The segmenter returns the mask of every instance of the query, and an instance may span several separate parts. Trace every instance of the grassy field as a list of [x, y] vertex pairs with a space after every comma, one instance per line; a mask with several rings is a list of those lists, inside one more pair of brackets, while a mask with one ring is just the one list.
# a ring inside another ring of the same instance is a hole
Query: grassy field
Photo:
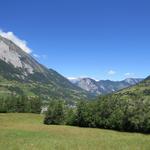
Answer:
[[43, 116], [39, 115], [31, 114], [12, 114], [0, 114], [0, 150], [150, 150], [150, 135], [146, 135], [134, 133], [123, 133], [114, 131], [98, 129], [84, 128], [73, 127], [67, 126], [51, 126], [43, 125]]

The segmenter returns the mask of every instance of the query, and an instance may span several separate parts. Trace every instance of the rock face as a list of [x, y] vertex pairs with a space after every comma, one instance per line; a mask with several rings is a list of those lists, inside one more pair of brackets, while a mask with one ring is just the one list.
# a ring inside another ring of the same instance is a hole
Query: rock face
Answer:
[[[19, 69], [23, 72], [19, 72], [21, 73], [20, 79], [21, 78], [24, 76], [28, 76], [26, 75], [33, 74], [35, 72], [44, 72], [44, 70], [45, 70], [43, 66], [42, 66], [28, 54], [26, 53], [20, 48], [12, 42], [11, 41], [4, 38], [0, 36], [0, 59], [8, 64], [11, 64], [14, 68]], [[17, 75], [18, 77], [20, 76], [18, 75]]]
[[23, 66], [20, 60], [20, 56], [21, 57], [17, 52], [13, 50], [11, 51], [9, 46], [4, 42], [1, 40], [0, 43], [0, 50], [1, 48], [0, 59], [1, 59], [6, 62], [9, 63], [13, 64], [15, 68], [16, 67], [21, 67], [22, 69]]
[[142, 81], [142, 79], [136, 78], [128, 78], [122, 81], [116, 81], [104, 80], [96, 81], [92, 79], [88, 78], [79, 78], [70, 80], [70, 81], [79, 87], [89, 92], [94, 95], [101, 95], [110, 93], [118, 91], [125, 88], [129, 87], [138, 83]]
[[98, 85], [100, 84], [96, 81], [90, 78], [79, 78], [77, 79], [69, 80], [77, 86], [93, 94], [102, 94], [102, 91], [104, 87]]
[[[2, 92], [9, 93], [21, 94], [25, 94], [33, 96], [43, 96], [47, 98], [48, 99], [63, 99], [72, 100], [76, 99], [76, 100], [85, 98], [85, 100], [88, 96], [88, 93], [73, 84], [64, 77], [52, 69], [48, 69], [39, 63], [30, 55], [25, 52], [19, 47], [11, 41], [7, 39], [0, 36], [0, 86], [2, 89], [6, 89], [6, 91], [0, 91], [0, 96]], [[3, 82], [5, 79], [5, 85]]]

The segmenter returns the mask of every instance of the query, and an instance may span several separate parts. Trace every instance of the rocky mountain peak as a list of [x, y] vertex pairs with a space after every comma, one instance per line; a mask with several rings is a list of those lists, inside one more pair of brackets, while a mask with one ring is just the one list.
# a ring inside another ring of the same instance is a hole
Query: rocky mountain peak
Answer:
[[7, 63], [7, 64], [11, 64], [14, 68], [17, 68], [22, 70], [22, 75], [27, 76], [28, 74], [32, 74], [37, 71], [39, 72], [43, 72], [44, 71], [41, 65], [28, 54], [25, 52], [19, 47], [11, 41], [1, 36], [0, 37], [0, 60], [1, 60]]
[[115, 92], [124, 88], [126, 88], [130, 86], [134, 85], [142, 81], [142, 79], [136, 78], [128, 78], [124, 80], [120, 81], [116, 81], [106, 80], [95, 81], [94, 79], [88, 78], [76, 78], [78, 79], [69, 80], [77, 86], [91, 93], [92, 94], [97, 95], [106, 94], [110, 93]]

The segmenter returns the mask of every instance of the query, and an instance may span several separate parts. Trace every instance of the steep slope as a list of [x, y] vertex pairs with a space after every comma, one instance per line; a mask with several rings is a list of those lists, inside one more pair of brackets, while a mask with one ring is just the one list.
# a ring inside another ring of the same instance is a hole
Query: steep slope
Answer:
[[95, 105], [99, 107], [99, 109], [97, 109], [102, 111], [97, 113], [99, 114], [97, 115], [102, 114], [102, 120], [98, 123], [100, 123], [99, 126], [102, 127], [106, 128], [115, 129], [123, 131], [138, 132], [150, 133], [150, 76], [143, 81], [134, 86], [127, 88], [115, 93], [104, 96], [99, 96], [99, 100], [97, 105]]
[[88, 98], [88, 93], [81, 89], [77, 87], [70, 82], [64, 77], [52, 69], [48, 69], [42, 65], [37, 62], [32, 56], [26, 53], [20, 48], [11, 41], [7, 39], [0, 36], [0, 95], [6, 96], [9, 94], [13, 94], [17, 95], [24, 94], [30, 96], [41, 96], [45, 98], [46, 99], [55, 99], [76, 100], [81, 99]]
[[106, 94], [110, 93], [115, 92], [124, 88], [126, 88], [136, 84], [142, 81], [142, 79], [134, 78], [128, 78], [122, 81], [118, 81], [104, 80], [96, 81], [92, 79], [88, 78], [77, 78], [79, 79], [75, 79], [69, 80], [73, 83], [79, 87], [91, 93], [91, 94], [98, 95]]
[[144, 98], [142, 99], [149, 98], [150, 98], [150, 76], [146, 78], [146, 79], [139, 83], [134, 86], [124, 89], [114, 94], [119, 95], [125, 97], [131, 98], [133, 96], [138, 96]]

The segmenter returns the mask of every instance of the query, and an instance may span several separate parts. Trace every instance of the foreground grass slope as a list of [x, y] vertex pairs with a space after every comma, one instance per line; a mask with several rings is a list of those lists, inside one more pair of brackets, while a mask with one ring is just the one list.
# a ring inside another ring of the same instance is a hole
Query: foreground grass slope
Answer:
[[82, 128], [66, 126], [49, 126], [43, 125], [43, 116], [34, 114], [17, 114], [0, 114], [0, 150], [57, 150], [132, 150], [149, 150], [150, 146], [150, 135], [139, 134], [133, 133], [126, 133], [107, 130], [96, 129], [86, 128]]

